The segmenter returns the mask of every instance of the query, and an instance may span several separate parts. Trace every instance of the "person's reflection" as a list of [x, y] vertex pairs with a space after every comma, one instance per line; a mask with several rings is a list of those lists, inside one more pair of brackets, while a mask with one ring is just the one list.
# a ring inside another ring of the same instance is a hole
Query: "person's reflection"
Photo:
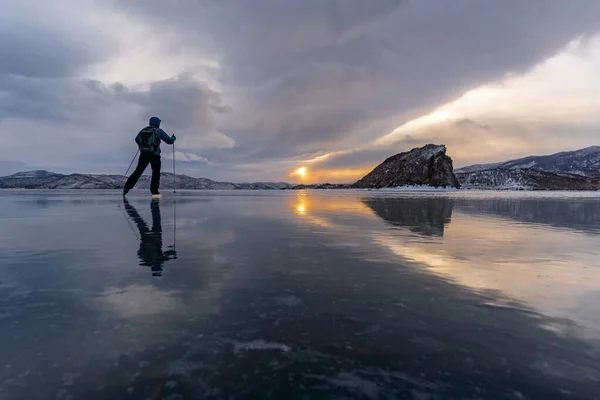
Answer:
[[149, 229], [147, 225], [134, 206], [129, 203], [127, 199], [124, 199], [125, 208], [127, 213], [137, 226], [140, 234], [140, 246], [138, 252], [138, 256], [140, 260], [140, 265], [151, 267], [152, 276], [162, 276], [163, 264], [167, 261], [177, 257], [176, 250], [173, 248], [164, 252], [162, 250], [162, 232], [160, 208], [158, 199], [151, 202], [152, 224], [152, 229]]

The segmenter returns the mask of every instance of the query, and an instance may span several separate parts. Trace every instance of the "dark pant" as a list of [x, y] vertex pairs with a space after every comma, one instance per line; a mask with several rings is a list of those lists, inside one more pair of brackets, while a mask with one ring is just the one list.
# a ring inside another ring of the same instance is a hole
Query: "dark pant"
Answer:
[[144, 171], [150, 162], [152, 170], [152, 176], [151, 185], [150, 189], [152, 194], [157, 194], [158, 192], [160, 180], [161, 160], [160, 156], [153, 153], [145, 152], [141, 152], [138, 160], [138, 164], [135, 170], [132, 174], [128, 179], [125, 185], [125, 189], [129, 190], [133, 188]]

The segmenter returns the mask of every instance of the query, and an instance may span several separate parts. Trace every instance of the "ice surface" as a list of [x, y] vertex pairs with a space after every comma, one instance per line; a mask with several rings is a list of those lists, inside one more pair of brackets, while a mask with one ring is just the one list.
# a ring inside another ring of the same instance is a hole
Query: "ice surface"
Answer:
[[158, 202], [133, 192], [126, 204], [118, 192], [92, 191], [0, 191], [0, 396], [1, 400], [63, 398], [82, 399], [211, 398], [483, 398], [595, 398], [600, 380], [600, 318], [596, 309], [600, 301], [600, 260], [597, 249], [600, 236], [600, 194], [588, 192], [496, 192], [418, 188], [367, 191], [179, 192]]

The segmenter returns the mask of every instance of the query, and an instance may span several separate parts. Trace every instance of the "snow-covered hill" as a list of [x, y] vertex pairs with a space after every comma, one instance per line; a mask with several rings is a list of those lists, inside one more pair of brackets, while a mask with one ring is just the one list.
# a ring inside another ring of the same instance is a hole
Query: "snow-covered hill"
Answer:
[[[122, 189], [126, 177], [119, 175], [75, 174], [66, 175], [45, 171], [27, 171], [0, 178], [0, 189], [14, 188], [29, 189]], [[184, 175], [174, 175], [170, 173], [162, 173], [161, 178], [161, 187], [171, 188], [199, 190], [239, 190], [243, 189], [252, 190], [271, 190], [290, 189], [293, 185], [281, 182], [234, 183], [214, 181], [206, 178], [195, 178]], [[136, 186], [136, 189], [148, 189], [150, 185], [151, 175], [142, 175]]]
[[589, 177], [600, 175], [600, 146], [593, 146], [575, 151], [563, 152], [542, 156], [531, 156], [523, 158], [499, 163], [474, 165], [461, 168], [454, 171], [457, 173], [464, 173], [495, 169], [530, 169], [558, 174], [575, 174]]
[[559, 174], [531, 169], [506, 169], [495, 168], [491, 169], [470, 172], [457, 172], [456, 175], [462, 187], [469, 188], [507, 190], [597, 190], [600, 186], [590, 179], [579, 175], [573, 175]]

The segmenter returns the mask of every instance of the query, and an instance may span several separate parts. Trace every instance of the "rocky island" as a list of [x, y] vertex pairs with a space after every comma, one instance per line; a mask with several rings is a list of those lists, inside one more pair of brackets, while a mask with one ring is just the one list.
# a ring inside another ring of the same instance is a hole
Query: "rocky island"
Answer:
[[367, 175], [351, 186], [353, 188], [380, 188], [421, 185], [425, 186], [458, 188], [460, 185], [453, 171], [453, 161], [446, 153], [446, 147], [442, 145], [428, 144], [423, 147], [413, 149], [407, 152], [397, 154], [388, 158]]

